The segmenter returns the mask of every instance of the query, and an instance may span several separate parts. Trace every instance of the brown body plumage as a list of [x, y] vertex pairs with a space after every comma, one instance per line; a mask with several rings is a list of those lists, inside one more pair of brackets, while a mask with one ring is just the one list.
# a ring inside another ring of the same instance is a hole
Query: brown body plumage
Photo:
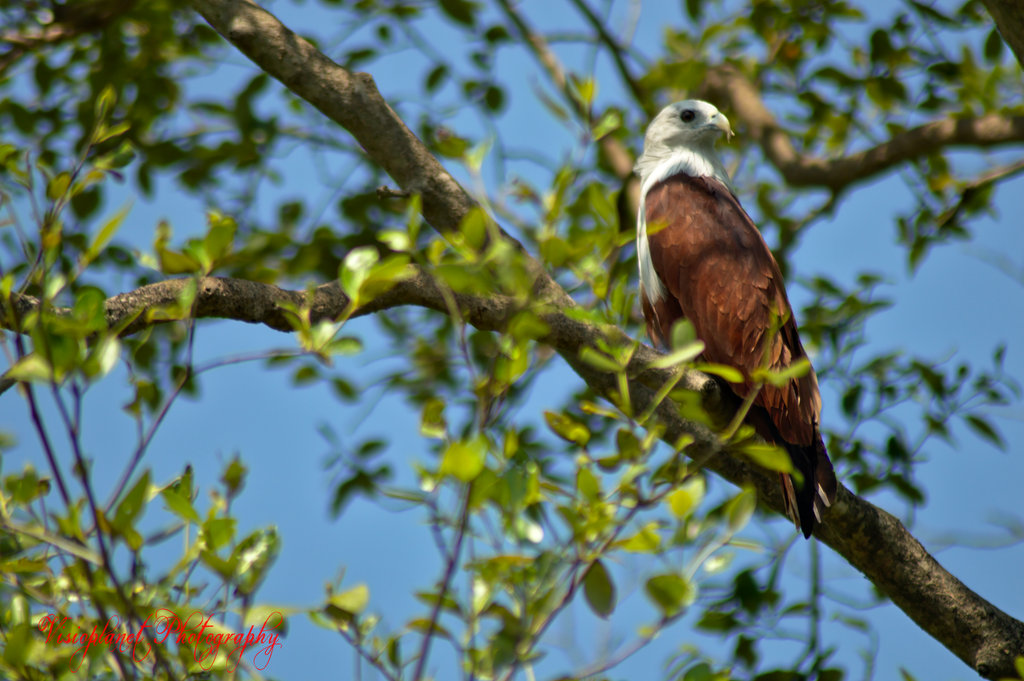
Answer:
[[[638, 165], [644, 182], [638, 241], [641, 263], [641, 301], [649, 335], [654, 342], [667, 348], [672, 325], [681, 318], [689, 320], [705, 345], [704, 359], [738, 368], [746, 379], [729, 385], [738, 397], [745, 399], [756, 386], [749, 376], [761, 366], [780, 372], [805, 356], [777, 262], [759, 232], [730, 189], [727, 176], [711, 150], [715, 132], [730, 132], [727, 120], [708, 103], [690, 101], [670, 106], [651, 124], [644, 155]], [[746, 419], [762, 439], [785, 448], [804, 482], [796, 485], [787, 474], [782, 476], [786, 510], [807, 537], [835, 497], [837, 482], [819, 430], [821, 401], [814, 369], [778, 387], [767, 383], [758, 390]]]

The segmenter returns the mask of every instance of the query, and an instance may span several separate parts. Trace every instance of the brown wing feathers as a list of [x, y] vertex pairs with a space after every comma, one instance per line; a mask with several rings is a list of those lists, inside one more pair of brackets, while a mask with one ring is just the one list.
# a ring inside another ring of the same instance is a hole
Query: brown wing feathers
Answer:
[[[734, 366], [748, 377], [743, 383], [730, 385], [742, 399], [754, 388], [749, 375], [763, 363], [765, 339], [775, 322], [786, 320], [771, 341], [769, 368], [777, 371], [786, 368], [806, 354], [801, 344], [778, 265], [756, 228], [731, 192], [717, 180], [677, 174], [650, 188], [645, 199], [647, 224], [661, 227], [648, 236], [652, 264], [670, 296], [653, 304], [641, 296], [649, 334], [654, 342], [667, 347], [672, 324], [682, 316], [689, 320], [706, 346], [704, 356], [708, 361]], [[817, 380], [813, 371], [780, 387], [764, 384], [747, 419], [763, 439], [785, 447], [807, 484], [795, 485], [784, 475], [784, 489], [788, 513], [798, 522], [805, 536], [809, 536], [822, 508], [834, 499], [837, 483], [819, 432], [820, 402]]]

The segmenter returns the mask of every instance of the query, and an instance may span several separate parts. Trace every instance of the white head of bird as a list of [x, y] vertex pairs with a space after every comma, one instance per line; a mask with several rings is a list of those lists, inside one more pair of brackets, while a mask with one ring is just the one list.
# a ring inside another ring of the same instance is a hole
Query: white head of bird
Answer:
[[643, 152], [637, 161], [635, 168], [641, 178], [643, 194], [656, 183], [679, 172], [695, 177], [713, 177], [732, 189], [728, 174], [714, 150], [714, 144], [723, 133], [727, 138], [733, 135], [728, 118], [713, 105], [703, 100], [685, 100], [668, 105], [652, 120], [646, 132]]

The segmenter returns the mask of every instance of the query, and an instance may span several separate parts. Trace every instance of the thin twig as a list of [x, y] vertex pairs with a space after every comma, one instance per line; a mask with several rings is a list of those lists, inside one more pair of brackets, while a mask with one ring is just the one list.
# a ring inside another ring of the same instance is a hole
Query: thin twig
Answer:
[[[507, 18], [515, 25], [522, 38], [543, 68], [552, 82], [588, 130], [592, 129], [594, 124], [593, 112], [588, 109], [573, 91], [563, 66], [543, 36], [532, 28], [525, 19], [511, 4], [508, 0], [497, 0]], [[598, 142], [616, 176], [624, 180], [632, 175], [634, 157], [613, 135], [605, 135]], [[633, 201], [634, 213], [637, 202]]]
[[459, 521], [454, 545], [448, 558], [441, 584], [441, 588], [437, 594], [430, 616], [428, 628], [423, 637], [412, 677], [412, 681], [422, 681], [425, 668], [444, 600], [451, 587], [460, 560], [462, 544], [467, 532], [470, 513], [470, 505], [473, 483], [469, 482], [465, 487]]
[[365, 660], [375, 669], [388, 681], [400, 681], [400, 675], [393, 674], [380, 660], [379, 657], [372, 655], [364, 648], [361, 637], [357, 636], [353, 636], [343, 627], [340, 626], [336, 629], [343, 639], [357, 652], [358, 656]]
[[956, 205], [937, 219], [936, 229], [940, 231], [948, 225], [955, 222], [966, 208], [968, 204], [978, 192], [994, 184], [1016, 176], [1024, 171], [1024, 160], [990, 171], [976, 178], [965, 185], [960, 193], [960, 197]]

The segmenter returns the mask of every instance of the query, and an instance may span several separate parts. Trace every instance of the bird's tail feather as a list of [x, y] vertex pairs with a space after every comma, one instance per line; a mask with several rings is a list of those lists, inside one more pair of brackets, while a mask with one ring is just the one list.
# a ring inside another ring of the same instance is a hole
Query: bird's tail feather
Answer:
[[816, 524], [820, 523], [825, 509], [831, 506], [835, 499], [837, 490], [837, 483], [832, 464], [828, 456], [823, 443], [819, 437], [815, 445], [805, 446], [785, 444], [795, 469], [800, 473], [800, 480], [795, 480], [791, 475], [781, 474], [784, 500], [786, 513], [802, 532], [805, 538], [810, 536]]

